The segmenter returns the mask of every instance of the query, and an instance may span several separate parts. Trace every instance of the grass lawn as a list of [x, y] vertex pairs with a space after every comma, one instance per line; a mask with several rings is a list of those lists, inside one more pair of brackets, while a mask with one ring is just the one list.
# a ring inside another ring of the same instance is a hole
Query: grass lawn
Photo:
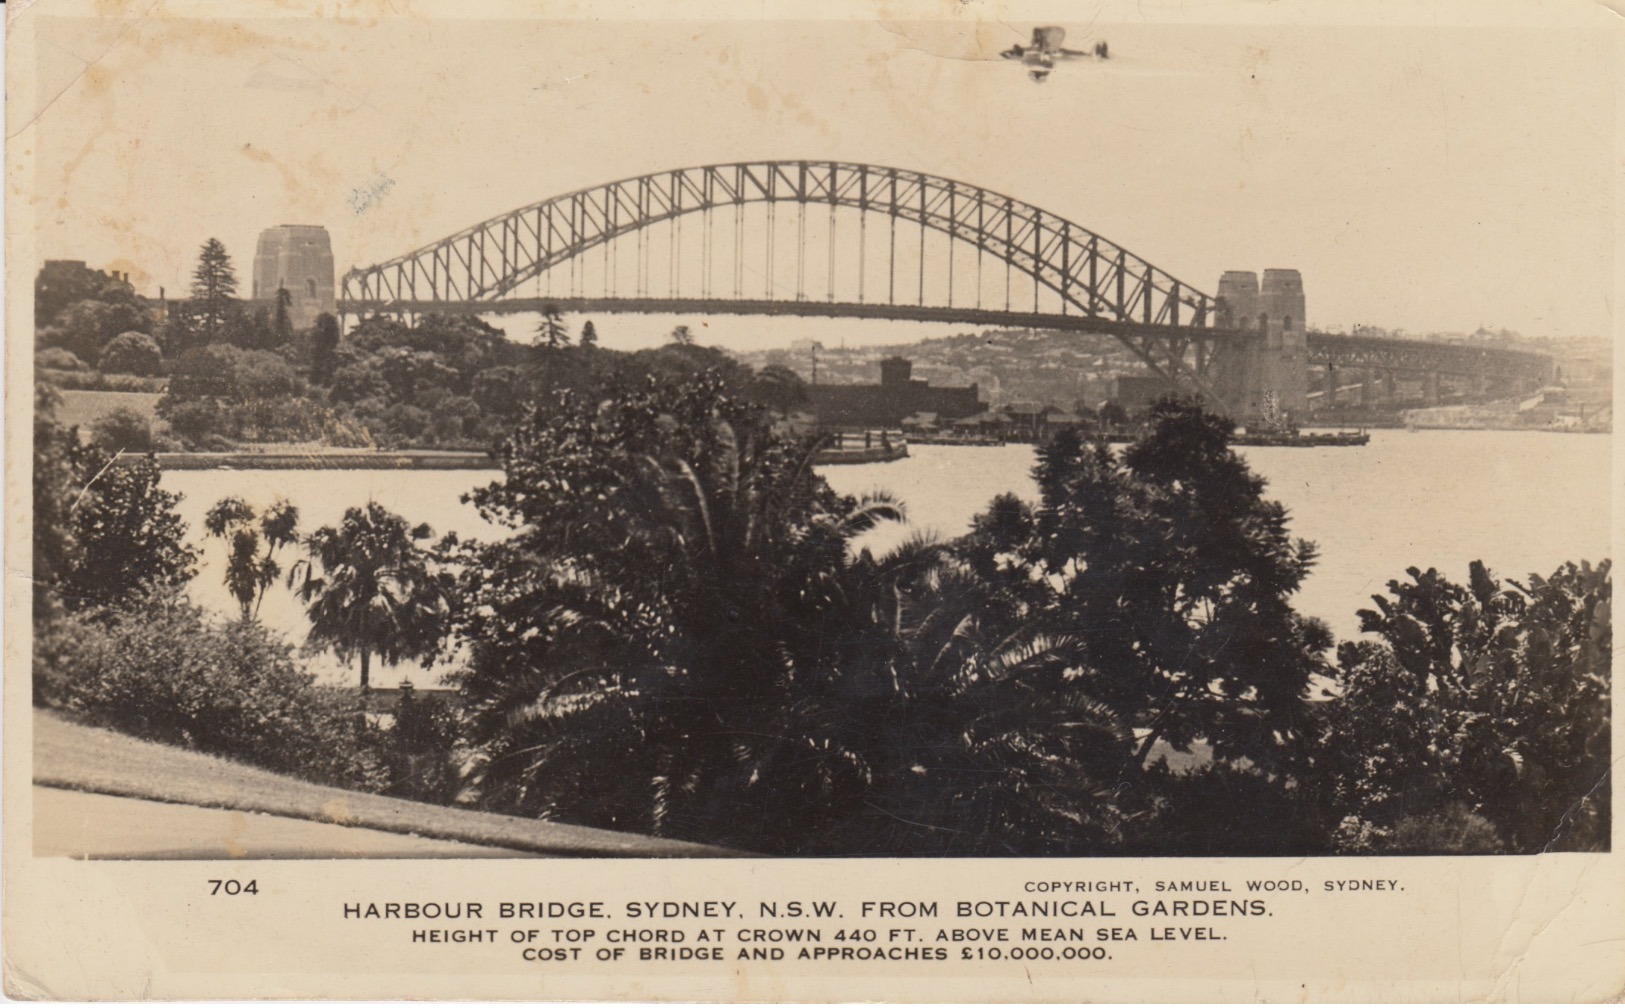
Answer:
[[42, 786], [161, 802], [261, 813], [552, 856], [609, 857], [741, 857], [738, 852], [700, 845], [415, 802], [312, 784], [222, 759], [141, 740], [109, 730], [79, 725], [51, 711], [34, 711], [34, 784]]
[[162, 394], [155, 392], [132, 392], [68, 390], [60, 393], [63, 400], [57, 410], [57, 420], [65, 426], [79, 426], [87, 429], [91, 423], [117, 409], [128, 409], [140, 414], [156, 427], [160, 423], [155, 407]]

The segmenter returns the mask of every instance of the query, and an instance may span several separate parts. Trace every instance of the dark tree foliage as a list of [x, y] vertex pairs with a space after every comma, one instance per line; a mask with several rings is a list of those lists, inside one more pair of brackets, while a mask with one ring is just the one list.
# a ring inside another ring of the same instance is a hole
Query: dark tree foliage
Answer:
[[889, 503], [836, 496], [811, 468], [812, 444], [779, 438], [763, 408], [725, 395], [715, 377], [677, 385], [647, 380], [608, 400], [569, 395], [534, 410], [499, 450], [507, 478], [472, 495], [485, 516], [517, 529], [513, 538], [473, 548], [464, 558], [457, 626], [472, 653], [462, 688], [472, 713], [483, 801], [507, 811], [643, 832], [784, 851], [861, 785], [862, 768], [830, 738], [831, 727], [818, 708], [798, 699], [829, 674], [827, 646], [852, 537], [897, 513]]
[[363, 507], [348, 508], [338, 526], [322, 526], [304, 540], [306, 556], [291, 567], [288, 580], [300, 601], [306, 605], [311, 627], [308, 639], [310, 647], [334, 651], [343, 662], [358, 657], [362, 691], [370, 689], [370, 658], [375, 655], [388, 664], [433, 656], [438, 645], [447, 609], [447, 578], [432, 568], [426, 551], [418, 544], [433, 535], [427, 525], [414, 526], [374, 501]]
[[571, 338], [561, 312], [556, 306], [548, 305], [543, 309], [536, 333], [539, 346], [550, 349], [560, 349], [571, 345]]
[[158, 488], [160, 470], [148, 459], [107, 467], [72, 508], [72, 531], [80, 555], [59, 586], [70, 608], [114, 605], [147, 589], [182, 584], [194, 574], [195, 551], [184, 543], [185, 525], [173, 510], [180, 496]]
[[862, 787], [843, 811], [809, 827], [803, 853], [923, 855], [1055, 855], [1107, 851], [1119, 845], [1123, 823], [1115, 793], [1118, 771], [1133, 750], [1130, 727], [1094, 697], [1097, 677], [1072, 663], [1077, 641], [1044, 632], [1037, 612], [979, 569], [940, 545], [919, 537], [877, 560], [861, 553], [841, 576], [843, 606], [825, 627], [826, 662], [833, 671], [797, 702], [815, 709], [836, 750], [850, 753]]
[[[1375, 596], [1376, 609], [1360, 611], [1362, 629], [1378, 639], [1345, 643], [1339, 651], [1339, 698], [1325, 705], [1310, 778], [1345, 849], [1393, 852], [1463, 853], [1504, 848], [1521, 854], [1555, 850], [1607, 850], [1609, 831], [1609, 665], [1611, 660], [1610, 563], [1565, 565], [1548, 577], [1503, 582], [1475, 561], [1467, 585], [1457, 585], [1433, 570], [1408, 569], [1409, 582], [1390, 581], [1387, 596]], [[1445, 809], [1451, 822], [1437, 820]]]
[[322, 403], [311, 400], [308, 387], [284, 356], [262, 350], [245, 350], [229, 344], [214, 344], [190, 348], [173, 359], [171, 381], [156, 408], [176, 437], [192, 450], [221, 450], [242, 442], [298, 442], [320, 439], [333, 443], [353, 444], [356, 440], [346, 437], [344, 425]]
[[51, 326], [39, 332], [37, 340], [39, 346], [62, 348], [89, 362], [100, 361], [105, 348], [123, 333], [143, 333], [154, 327], [149, 308], [132, 296], [131, 300], [112, 302], [89, 299], [75, 302], [59, 313]]
[[218, 342], [224, 335], [236, 311], [237, 278], [229, 255], [219, 239], [209, 238], [201, 248], [191, 284], [192, 316], [204, 341], [208, 343]]
[[168, 446], [161, 437], [155, 434], [147, 417], [134, 410], [120, 407], [97, 418], [91, 425], [91, 443], [109, 454], [125, 452], [142, 454], [165, 450]]
[[582, 327], [579, 338], [579, 345], [584, 348], [595, 347], [598, 341], [597, 331], [593, 320], [587, 320]]
[[463, 785], [457, 757], [457, 743], [460, 733], [459, 719], [454, 709], [439, 696], [419, 694], [410, 682], [401, 684], [401, 697], [395, 710], [393, 723], [384, 735], [381, 748], [388, 771], [387, 795], [448, 805], [455, 801]]
[[768, 365], [760, 370], [750, 381], [748, 392], [751, 398], [786, 415], [808, 403], [808, 395], [804, 381], [792, 370], [781, 365]]
[[1101, 406], [1098, 415], [1099, 422], [1104, 428], [1120, 430], [1128, 426], [1130, 418], [1128, 412], [1122, 405], [1114, 401], [1108, 401]]
[[1016, 527], [998, 549], [1019, 554], [1041, 577], [1019, 577], [1017, 591], [1045, 596], [1033, 602], [1046, 612], [1049, 630], [1078, 640], [1077, 662], [1103, 674], [1096, 697], [1141, 732], [1135, 760], [1142, 761], [1162, 742], [1181, 752], [1204, 739], [1219, 760], [1247, 759], [1257, 767], [1275, 770], [1302, 734], [1309, 675], [1326, 667], [1321, 655], [1333, 642], [1324, 624], [1297, 615], [1289, 602], [1315, 560], [1313, 544], [1289, 537], [1285, 509], [1263, 497], [1264, 484], [1228, 446], [1230, 423], [1187, 402], [1163, 400], [1152, 408], [1153, 428], [1118, 455], [1102, 444], [1087, 445], [1072, 431], [1063, 431], [1042, 449], [1036, 475], [1042, 496], [1028, 533]]
[[[1226, 445], [1228, 426], [1189, 405], [1165, 404], [1158, 429], [1121, 458], [1064, 438], [1046, 448], [1038, 472], [1045, 496], [1037, 508], [1000, 497], [965, 538], [945, 545], [918, 538], [880, 558], [849, 550], [851, 539], [896, 508], [838, 498], [810, 471], [809, 446], [777, 435], [769, 410], [723, 394], [719, 377], [681, 384], [657, 383], [535, 410], [500, 450], [507, 478], [474, 496], [486, 516], [519, 529], [515, 538], [464, 552], [457, 629], [473, 655], [462, 686], [471, 711], [483, 800], [508, 811], [783, 853], [1062, 854], [1131, 849], [1145, 839], [1128, 821], [1162, 814], [1184, 794], [1172, 784], [1160, 804], [1149, 793], [1164, 780], [1140, 769], [1158, 741], [1182, 750], [1204, 740], [1223, 761], [1223, 785], [1256, 812], [1292, 806], [1279, 767], [1299, 728], [1307, 680], [1330, 638], [1285, 605], [1313, 556], [1285, 535], [1284, 516]], [[1246, 848], [1239, 811], [1231, 825], [1216, 819], [1207, 842], [1214, 851]]]
[[225, 585], [239, 605], [243, 622], [254, 621], [269, 586], [281, 578], [282, 568], [277, 558], [282, 548], [297, 540], [298, 509], [285, 500], [278, 500], [261, 512], [240, 498], [228, 497], [220, 500], [206, 512], [204, 524], [207, 536], [225, 541], [229, 551], [224, 577]]
[[86, 366], [84, 362], [71, 352], [59, 347], [47, 347], [35, 353], [35, 365], [37, 369], [68, 371], [76, 371], [85, 370]]
[[279, 346], [289, 343], [293, 339], [294, 331], [291, 314], [292, 295], [286, 288], [279, 287], [276, 293], [274, 312], [271, 326], [274, 339], [274, 345]]
[[162, 355], [158, 342], [152, 336], [139, 332], [125, 332], [115, 337], [103, 348], [98, 364], [99, 370], [109, 373], [149, 376], [158, 374], [162, 368]]
[[325, 386], [330, 384], [335, 363], [335, 355], [341, 336], [338, 320], [331, 313], [323, 312], [317, 316], [310, 338], [310, 381], [315, 384]]
[[153, 328], [153, 317], [148, 303], [138, 296], [128, 282], [114, 275], [88, 268], [77, 262], [53, 261], [42, 267], [35, 280], [35, 314], [37, 349], [59, 348], [70, 352], [83, 361], [94, 363], [100, 359], [104, 347], [122, 332], [150, 333]]
[[[509, 341], [502, 332], [472, 316], [427, 314], [409, 323], [380, 315], [364, 319], [345, 337], [333, 317], [324, 315], [297, 345], [277, 340], [274, 323], [245, 322], [248, 338], [241, 346], [199, 342], [195, 324], [185, 324], [170, 350], [173, 379], [159, 409], [177, 438], [193, 449], [224, 450], [244, 442], [320, 442], [349, 446], [487, 449], [517, 421], [525, 402], [551, 399], [564, 390], [597, 396], [649, 376], [680, 382], [711, 371], [722, 375], [729, 391], [773, 404], [782, 411], [804, 396], [794, 374], [758, 376], [717, 348], [672, 344], [631, 354], [570, 343], [561, 315], [543, 318], [556, 338], [529, 345]], [[262, 345], [276, 345], [276, 355], [255, 348]], [[306, 368], [303, 379], [289, 361]]]
[[1179, 773], [1160, 760], [1147, 771], [1133, 800], [1137, 813], [1127, 820], [1121, 852], [1138, 856], [1300, 856], [1327, 852], [1329, 840], [1310, 797], [1296, 783], [1256, 772], [1250, 768], [1220, 761]]
[[103, 271], [88, 268], [81, 263], [73, 261], [51, 261], [42, 266], [36, 276], [34, 289], [35, 299], [35, 329], [45, 329], [53, 325], [63, 311], [79, 301], [94, 301], [112, 304], [133, 302], [137, 300], [134, 290], [128, 283]]
[[53, 392], [40, 384], [34, 431], [34, 578], [36, 618], [47, 619], [62, 607], [72, 610], [118, 605], [149, 590], [182, 584], [194, 574], [195, 552], [185, 544], [185, 526], [173, 509], [181, 497], [160, 489], [158, 468], [148, 460], [112, 465], [112, 457], [100, 448], [82, 445], [77, 430], [55, 422]]
[[372, 729], [354, 716], [353, 709], [337, 691], [316, 686], [283, 639], [255, 622], [213, 620], [176, 592], [159, 592], [114, 611], [72, 617], [37, 639], [36, 659], [48, 669], [53, 701], [78, 713], [83, 719], [135, 736], [242, 761], [325, 784], [378, 791], [388, 784]]

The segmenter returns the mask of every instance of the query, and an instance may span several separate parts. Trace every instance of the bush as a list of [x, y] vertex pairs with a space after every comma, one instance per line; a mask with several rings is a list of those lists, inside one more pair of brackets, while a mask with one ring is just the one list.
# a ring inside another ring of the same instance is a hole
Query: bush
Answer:
[[462, 780], [457, 758], [456, 745], [460, 732], [457, 712], [441, 698], [433, 695], [419, 697], [409, 682], [404, 684], [393, 724], [384, 735], [383, 755], [390, 772], [386, 794], [418, 801], [453, 804], [462, 788]]
[[48, 347], [35, 354], [35, 364], [37, 369], [72, 371], [81, 371], [85, 369], [85, 365], [83, 361], [70, 351], [57, 347]]
[[187, 450], [226, 450], [234, 445], [221, 433], [230, 423], [229, 411], [219, 401], [212, 398], [172, 401], [164, 401], [161, 412], [165, 417], [173, 434], [179, 439]]
[[1161, 760], [1142, 779], [1143, 789], [1136, 799], [1145, 802], [1144, 814], [1131, 817], [1123, 852], [1139, 856], [1299, 856], [1326, 851], [1328, 843], [1305, 796], [1284, 781], [1250, 769], [1217, 762], [1185, 775], [1169, 771]]
[[1549, 577], [1504, 582], [1475, 561], [1467, 585], [1457, 585], [1432, 570], [1408, 569], [1409, 582], [1390, 581], [1388, 596], [1374, 596], [1375, 610], [1361, 610], [1361, 628], [1376, 639], [1345, 643], [1339, 651], [1339, 696], [1316, 713], [1321, 725], [1306, 780], [1318, 794], [1327, 823], [1336, 823], [1340, 847], [1418, 853], [1430, 842], [1442, 845], [1429, 853], [1467, 853], [1501, 848], [1516, 853], [1609, 849], [1609, 696], [1611, 564], [1565, 564]]
[[94, 370], [62, 370], [42, 367], [38, 375], [39, 380], [50, 382], [61, 390], [133, 392], [163, 392], [168, 380], [162, 376], [106, 375]]
[[153, 741], [176, 745], [343, 787], [380, 790], [388, 781], [376, 755], [376, 740], [341, 692], [321, 688], [294, 658], [292, 646], [255, 621], [218, 622], [176, 594], [150, 596], [124, 610], [103, 611], [101, 618], [71, 617], [58, 631], [37, 642], [36, 681], [48, 684], [54, 700], [97, 724]]
[[93, 444], [111, 454], [122, 452], [145, 453], [168, 450], [169, 446], [166, 440], [154, 434], [150, 423], [144, 415], [134, 410], [122, 407], [113, 410], [93, 421], [91, 425], [91, 439]]
[[136, 300], [113, 303], [87, 299], [73, 303], [58, 314], [49, 326], [37, 331], [38, 345], [59, 347], [72, 351], [82, 360], [89, 361], [98, 359], [104, 347], [120, 333], [147, 331], [154, 324], [147, 308]]
[[101, 353], [98, 366], [102, 372], [148, 376], [158, 374], [162, 367], [162, 354], [157, 340], [148, 334], [130, 331], [120, 334], [108, 343]]

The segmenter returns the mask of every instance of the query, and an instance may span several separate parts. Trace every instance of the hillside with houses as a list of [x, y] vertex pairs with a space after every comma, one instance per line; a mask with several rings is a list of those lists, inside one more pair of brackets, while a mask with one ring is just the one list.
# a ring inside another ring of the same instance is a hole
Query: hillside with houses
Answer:
[[937, 387], [978, 386], [983, 401], [995, 406], [1018, 402], [1039, 402], [1071, 411], [1080, 403], [1094, 409], [1114, 395], [1113, 381], [1120, 375], [1142, 375], [1146, 370], [1128, 349], [1111, 336], [1030, 330], [991, 330], [923, 340], [918, 343], [856, 348], [829, 347], [802, 340], [789, 348], [736, 354], [740, 360], [758, 369], [772, 364], [788, 368], [811, 385], [856, 385], [877, 382], [881, 360], [900, 355], [913, 361], [913, 378]]

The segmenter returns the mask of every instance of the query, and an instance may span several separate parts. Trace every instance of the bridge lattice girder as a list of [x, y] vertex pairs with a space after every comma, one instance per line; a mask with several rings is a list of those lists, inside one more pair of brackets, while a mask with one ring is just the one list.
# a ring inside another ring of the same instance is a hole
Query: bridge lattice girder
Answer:
[[1308, 362], [1312, 365], [1410, 373], [1434, 374], [1487, 379], [1496, 378], [1545, 384], [1552, 380], [1554, 361], [1550, 356], [1526, 351], [1368, 336], [1349, 336], [1311, 332], [1307, 334]]
[[[666, 221], [719, 208], [781, 202], [855, 209], [919, 225], [998, 259], [1060, 297], [1060, 314], [1089, 320], [1083, 327], [1112, 333], [1157, 372], [1218, 399], [1207, 379], [1215, 339], [1245, 335], [1213, 329], [1217, 300], [1087, 229], [1025, 202], [969, 184], [920, 172], [833, 161], [771, 161], [693, 167], [625, 179], [545, 200], [483, 222], [407, 254], [367, 268], [350, 270], [342, 280], [342, 299], [351, 310], [385, 312], [494, 302], [546, 271], [606, 243]], [[885, 298], [859, 299], [865, 314], [886, 317], [874, 307], [923, 308], [923, 279], [919, 301], [899, 297], [895, 282], [888, 284]], [[787, 313], [828, 315], [798, 293], [795, 300], [774, 301]], [[1008, 312], [1012, 319], [1036, 313]]]

